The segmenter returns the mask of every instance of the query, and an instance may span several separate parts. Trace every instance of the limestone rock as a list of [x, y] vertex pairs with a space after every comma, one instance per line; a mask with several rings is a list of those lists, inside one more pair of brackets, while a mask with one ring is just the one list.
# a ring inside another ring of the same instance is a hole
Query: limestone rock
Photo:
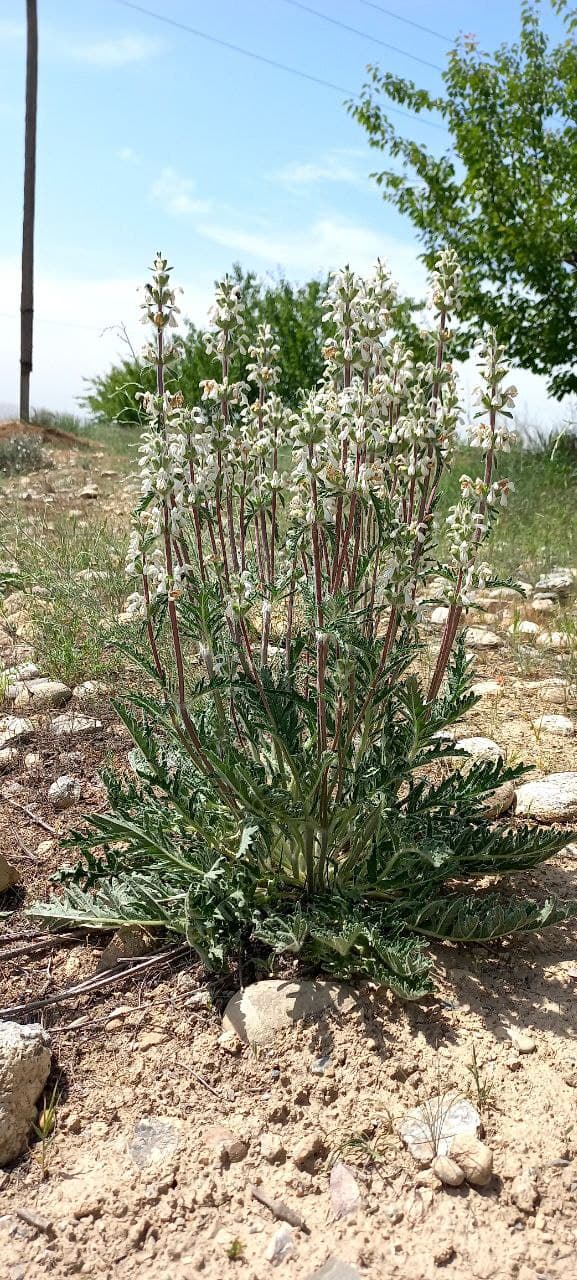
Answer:
[[97, 485], [93, 483], [88, 483], [81, 491], [80, 489], [78, 496], [85, 500], [95, 500], [101, 495]]
[[576, 578], [575, 571], [569, 568], [555, 568], [551, 572], [541, 576], [535, 586], [535, 594], [548, 596], [558, 600], [566, 600], [575, 589]]
[[461, 1186], [465, 1179], [465, 1174], [459, 1165], [452, 1159], [448, 1156], [437, 1156], [432, 1163], [432, 1170], [438, 1180], [447, 1186], [456, 1187]]
[[502, 640], [495, 632], [485, 628], [472, 626], [466, 629], [466, 644], [473, 649], [494, 649], [502, 646]]
[[432, 611], [430, 620], [433, 625], [440, 626], [444, 625], [449, 615], [449, 608], [445, 606], [438, 606]]
[[19, 876], [16, 868], [12, 866], [4, 856], [0, 853], [0, 892], [6, 891], [15, 885], [19, 881]]
[[62, 775], [55, 781], [51, 785], [48, 790], [48, 800], [54, 810], [58, 811], [62, 811], [74, 805], [80, 799], [81, 791], [81, 786], [79, 781], [74, 777], [67, 775]]
[[516, 797], [515, 786], [513, 782], [505, 782], [493, 790], [487, 798], [483, 806], [483, 812], [486, 819], [491, 820], [498, 817], [512, 809], [515, 803]]
[[15, 708], [29, 706], [33, 709], [44, 709], [62, 706], [68, 702], [72, 695], [71, 689], [61, 681], [39, 678], [19, 683], [14, 701]]
[[336, 1256], [328, 1259], [324, 1265], [313, 1273], [309, 1273], [304, 1280], [361, 1280], [360, 1272], [357, 1269]]
[[104, 682], [96, 680], [86, 680], [72, 689], [72, 697], [77, 701], [91, 701], [100, 696], [105, 696], [108, 692], [108, 687]]
[[360, 1188], [352, 1171], [345, 1163], [338, 1161], [332, 1167], [329, 1181], [332, 1213], [333, 1218], [338, 1220], [357, 1212], [361, 1206], [362, 1201]]
[[497, 761], [504, 756], [504, 751], [497, 743], [490, 739], [482, 736], [473, 736], [459, 739], [455, 743], [455, 747], [471, 756], [476, 761]]
[[520, 1054], [528, 1054], [534, 1052], [537, 1046], [535, 1040], [526, 1032], [521, 1028], [512, 1025], [505, 1027], [505, 1031], [512, 1043]]
[[575, 724], [571, 719], [563, 715], [557, 714], [542, 714], [532, 721], [533, 728], [538, 733], [547, 733], [558, 736], [573, 736], [575, 733]]
[[411, 1110], [402, 1122], [400, 1131], [402, 1139], [413, 1157], [421, 1164], [429, 1165], [436, 1156], [452, 1155], [451, 1144], [457, 1135], [476, 1138], [480, 1131], [481, 1121], [479, 1113], [468, 1100], [455, 1094], [445, 1094], [432, 1096], [421, 1105]]
[[102, 728], [102, 722], [94, 717], [87, 716], [75, 711], [70, 711], [64, 713], [53, 720], [51, 725], [53, 733], [58, 736], [70, 735], [71, 736], [78, 736], [92, 733], [101, 728]]
[[39, 1024], [21, 1025], [14, 1022], [0, 1022], [0, 1167], [16, 1159], [25, 1146], [31, 1125], [36, 1116], [35, 1104], [45, 1085], [49, 1074], [51, 1060], [50, 1037]]
[[3, 773], [10, 769], [11, 766], [15, 764], [18, 759], [18, 750], [13, 747], [5, 747], [0, 750], [0, 773]]
[[540, 627], [536, 622], [525, 619], [518, 622], [513, 622], [508, 628], [508, 634], [513, 636], [532, 637], [536, 637], [540, 631]]
[[536, 643], [538, 647], [548, 650], [557, 650], [562, 651], [567, 650], [570, 646], [569, 636], [564, 632], [557, 631], [549, 632], [542, 631], [536, 638]]
[[166, 1164], [176, 1155], [181, 1141], [181, 1124], [175, 1117], [154, 1116], [140, 1119], [134, 1126], [129, 1144], [130, 1156], [140, 1169], [145, 1169], [152, 1165]]
[[298, 1169], [311, 1170], [319, 1160], [323, 1159], [326, 1154], [327, 1150], [324, 1138], [320, 1132], [315, 1130], [308, 1133], [298, 1142], [292, 1154], [293, 1160]]
[[11, 747], [32, 737], [34, 730], [34, 725], [29, 719], [12, 716], [0, 717], [0, 749], [7, 747]]
[[577, 771], [550, 774], [539, 780], [527, 782], [518, 787], [516, 793], [516, 813], [518, 817], [529, 817], [537, 821], [552, 822], [574, 821], [577, 817]]
[[503, 695], [503, 685], [497, 681], [489, 679], [476, 682], [471, 686], [471, 691], [477, 698], [495, 698]]
[[551, 597], [540, 595], [535, 595], [531, 602], [531, 611], [538, 617], [551, 614], [555, 612], [556, 606], [555, 602]]
[[491, 1181], [493, 1173], [493, 1156], [489, 1148], [474, 1135], [462, 1133], [456, 1136], [450, 1144], [450, 1157], [463, 1171], [466, 1181], [473, 1186], [484, 1187]]
[[317, 1020], [332, 1013], [349, 1014], [357, 1007], [357, 999], [352, 989], [342, 984], [326, 981], [301, 981], [289, 979], [268, 979], [253, 984], [235, 995], [228, 1003], [223, 1018], [224, 1032], [234, 1032], [241, 1041], [253, 1045], [268, 1045], [273, 1041], [276, 1033], [296, 1022]]
[[286, 1152], [279, 1135], [273, 1132], [263, 1132], [260, 1137], [260, 1154], [269, 1164], [282, 1164], [286, 1159]]

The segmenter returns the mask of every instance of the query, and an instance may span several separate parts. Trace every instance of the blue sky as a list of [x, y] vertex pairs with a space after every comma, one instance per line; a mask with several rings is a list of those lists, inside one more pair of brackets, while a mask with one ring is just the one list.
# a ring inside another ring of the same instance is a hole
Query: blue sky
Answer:
[[[403, 290], [419, 294], [424, 276], [410, 223], [385, 204], [368, 175], [380, 163], [342, 103], [361, 88], [369, 60], [409, 76], [432, 90], [441, 87], [440, 71], [415, 59], [443, 67], [449, 43], [401, 19], [432, 28], [447, 39], [472, 30], [488, 49], [517, 35], [519, 0], [440, 0], [311, 0], [311, 7], [366, 34], [348, 32], [285, 0], [143, 0], [142, 8], [335, 84], [335, 90], [249, 58], [112, 0], [39, 0], [40, 50], [36, 260], [36, 347], [31, 402], [57, 408], [75, 408], [84, 376], [104, 371], [123, 348], [115, 327], [124, 322], [133, 341], [140, 344], [136, 290], [157, 247], [168, 253], [185, 291], [184, 310], [199, 323], [205, 318], [213, 280], [236, 260], [264, 274], [282, 269], [291, 278], [304, 279], [347, 261], [363, 270], [379, 255], [387, 258]], [[0, 0], [0, 112], [4, 179], [0, 213], [0, 404], [17, 401], [19, 324], [18, 317], [25, 49], [24, 0]], [[518, 381], [530, 416], [544, 420], [550, 411], [541, 380], [526, 375]], [[419, 122], [405, 120], [406, 131], [435, 148], [443, 148], [448, 136]], [[544, 3], [544, 22], [552, 32], [559, 26]]]

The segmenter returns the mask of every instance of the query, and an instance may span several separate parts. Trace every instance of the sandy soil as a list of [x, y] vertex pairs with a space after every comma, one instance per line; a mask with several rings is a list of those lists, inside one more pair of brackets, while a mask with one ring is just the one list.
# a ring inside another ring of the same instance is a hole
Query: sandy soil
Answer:
[[[261, 1280], [278, 1272], [288, 1280], [304, 1280], [333, 1255], [353, 1265], [361, 1277], [424, 1280], [445, 1274], [453, 1280], [569, 1280], [577, 1269], [577, 963], [574, 928], [568, 927], [500, 946], [436, 949], [436, 998], [408, 1008], [369, 987], [360, 993], [360, 1013], [325, 1023], [290, 1028], [270, 1050], [232, 1052], [221, 1040], [221, 1010], [233, 987], [209, 987], [191, 956], [131, 981], [119, 979], [99, 993], [54, 1004], [38, 1015], [53, 1037], [54, 1066], [47, 1093], [59, 1092], [56, 1132], [44, 1148], [36, 1141], [13, 1168], [0, 1173], [0, 1276], [20, 1280], [76, 1275], [154, 1280], [233, 1276]], [[99, 770], [104, 759], [122, 758], [128, 743], [111, 710], [98, 701], [102, 730], [88, 740], [58, 745], [49, 730], [50, 714], [38, 715], [34, 748], [43, 758], [39, 777], [19, 767], [1, 779], [2, 851], [21, 872], [21, 884], [2, 905], [16, 910], [0, 928], [0, 954], [9, 953], [0, 981], [2, 1006], [46, 996], [96, 972], [109, 937], [82, 939], [35, 952], [30, 943], [34, 928], [21, 907], [46, 891], [51, 873], [63, 859], [59, 841], [78, 820], [77, 810], [55, 816], [46, 803], [47, 786], [59, 773], [72, 772], [82, 780], [84, 809], [102, 803]], [[577, 768], [577, 739], [535, 733], [530, 723], [542, 710], [577, 714], [569, 693], [564, 707], [544, 706], [539, 690], [526, 690], [525, 682], [565, 671], [561, 657], [507, 641], [497, 653], [478, 654], [478, 679], [499, 678], [503, 691], [478, 705], [462, 732], [486, 734], [541, 773]], [[470, 1097], [481, 1112], [486, 1142], [494, 1153], [495, 1176], [486, 1190], [442, 1188], [428, 1169], [422, 1171], [403, 1147], [398, 1126], [408, 1110], [431, 1095], [454, 1089]], [[528, 893], [576, 896], [577, 848], [572, 847], [525, 882]], [[282, 1223], [252, 1195], [252, 1186], [298, 1213], [308, 1230], [290, 1229], [289, 1256], [276, 1267], [269, 1256]], [[354, 1172], [362, 1206], [352, 1215], [335, 1221], [330, 1189], [330, 1169], [341, 1160]], [[145, 1120], [163, 1124], [168, 1143], [163, 1160], [147, 1162], [142, 1147]], [[25, 655], [23, 643], [4, 630], [0, 642], [3, 664]], [[519, 1053], [506, 1031], [521, 1027], [533, 1040], [532, 1052]], [[97, 480], [108, 459], [82, 456], [82, 475]], [[114, 478], [102, 498], [115, 511]], [[55, 829], [55, 836], [43, 830], [25, 809]], [[489, 623], [504, 628], [509, 620], [494, 614]], [[227, 1139], [210, 1129], [217, 1124], [230, 1131]]]

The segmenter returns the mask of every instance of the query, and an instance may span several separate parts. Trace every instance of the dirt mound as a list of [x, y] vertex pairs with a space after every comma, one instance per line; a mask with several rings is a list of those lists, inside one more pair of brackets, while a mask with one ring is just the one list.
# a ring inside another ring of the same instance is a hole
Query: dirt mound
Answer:
[[75, 446], [73, 447], [88, 449], [92, 447], [90, 441], [56, 426], [36, 423], [27, 423], [20, 420], [13, 419], [0, 421], [0, 439], [6, 439], [18, 436], [35, 436], [45, 442], [50, 441], [59, 441]]

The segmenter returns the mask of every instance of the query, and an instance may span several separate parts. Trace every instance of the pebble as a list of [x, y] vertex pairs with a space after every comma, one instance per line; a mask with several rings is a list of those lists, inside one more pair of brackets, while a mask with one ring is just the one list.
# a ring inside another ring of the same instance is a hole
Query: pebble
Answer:
[[24, 766], [27, 771], [40, 771], [42, 767], [42, 756], [37, 752], [27, 752], [24, 757]]
[[551, 613], [555, 612], [556, 606], [554, 600], [550, 597], [540, 595], [536, 595], [531, 602], [531, 611], [539, 616], [551, 614]]
[[301, 1169], [306, 1169], [316, 1163], [317, 1159], [322, 1159], [326, 1154], [326, 1146], [323, 1138], [321, 1134], [317, 1132], [311, 1132], [303, 1137], [298, 1143], [292, 1154], [292, 1158], [295, 1165]]
[[78, 701], [90, 701], [94, 699], [98, 696], [105, 696], [108, 692], [108, 686], [101, 681], [93, 680], [86, 680], [72, 689], [72, 697]]
[[278, 1134], [268, 1131], [260, 1134], [260, 1154], [269, 1164], [282, 1164], [286, 1159], [286, 1151]]
[[210, 1126], [204, 1131], [203, 1138], [205, 1146], [216, 1153], [222, 1163], [233, 1163], [241, 1161], [245, 1158], [248, 1149], [246, 1143], [224, 1126], [216, 1124]]
[[570, 771], [550, 774], [539, 780], [527, 782], [518, 787], [516, 793], [516, 817], [528, 817], [541, 821], [569, 821], [577, 819], [577, 772]]
[[432, 1167], [433, 1172], [440, 1182], [447, 1186], [456, 1187], [460, 1186], [465, 1180], [465, 1175], [461, 1167], [450, 1156], [438, 1156], [433, 1160]]
[[433, 625], [441, 626], [445, 624], [449, 615], [449, 608], [445, 606], [438, 606], [432, 611], [430, 620]]
[[536, 733], [543, 732], [558, 736], [573, 736], [575, 733], [575, 724], [571, 719], [563, 715], [557, 714], [542, 714], [531, 722]]
[[569, 636], [564, 632], [555, 631], [550, 633], [543, 631], [536, 637], [536, 643], [540, 648], [558, 650], [567, 650], [570, 646]]
[[283, 1224], [276, 1231], [270, 1241], [266, 1251], [266, 1258], [273, 1266], [277, 1266], [295, 1254], [296, 1250], [295, 1234], [292, 1228], [287, 1224]]
[[79, 492], [78, 496], [83, 499], [88, 500], [95, 500], [101, 495], [97, 485], [93, 483], [89, 483], [81, 490]]
[[21, 1025], [12, 1021], [0, 1022], [0, 1166], [8, 1164], [18, 1157], [25, 1147], [31, 1126], [36, 1117], [35, 1104], [45, 1086], [50, 1071], [51, 1059], [50, 1036], [39, 1024]]
[[453, 1139], [450, 1145], [450, 1155], [452, 1160], [456, 1162], [463, 1171], [466, 1181], [472, 1185], [482, 1187], [488, 1185], [492, 1178], [493, 1172], [493, 1156], [491, 1150], [473, 1134], [460, 1134]]
[[81, 783], [75, 778], [68, 775], [62, 775], [55, 781], [50, 786], [48, 790], [48, 800], [54, 810], [58, 811], [62, 811], [71, 807], [80, 800], [81, 790]]
[[506, 1026], [505, 1032], [517, 1050], [521, 1054], [528, 1054], [536, 1051], [536, 1041], [527, 1033], [522, 1029], [515, 1026]]
[[57, 736], [62, 736], [66, 735], [77, 736], [92, 733], [102, 728], [102, 722], [96, 718], [87, 716], [75, 711], [71, 711], [56, 717], [52, 722], [51, 726], [53, 733]]
[[345, 1163], [338, 1161], [332, 1167], [329, 1180], [332, 1216], [337, 1221], [358, 1211], [362, 1204], [360, 1188], [352, 1171]]
[[511, 1197], [514, 1203], [523, 1213], [528, 1214], [534, 1213], [539, 1203], [540, 1197], [538, 1189], [534, 1181], [529, 1174], [525, 1171], [515, 1178], [511, 1185]]
[[490, 697], [498, 697], [502, 695], [504, 691], [503, 686], [498, 681], [489, 679], [476, 682], [471, 687], [471, 691], [477, 698]]
[[172, 1117], [143, 1117], [134, 1126], [129, 1144], [129, 1154], [139, 1168], [143, 1169], [153, 1165], [165, 1163], [176, 1155], [181, 1141], [181, 1127], [179, 1121]]
[[350, 987], [326, 980], [266, 979], [252, 984], [234, 996], [227, 1004], [223, 1018], [223, 1032], [234, 1032], [240, 1041], [254, 1045], [265, 1046], [271, 1043], [278, 1032], [304, 1020], [312, 1021], [332, 1013], [342, 1016], [350, 1015], [359, 1007], [357, 997]]
[[303, 1280], [361, 1280], [361, 1275], [357, 1269], [341, 1259], [334, 1257], [330, 1257], [322, 1267], [307, 1275]]
[[497, 743], [490, 739], [482, 736], [473, 736], [459, 739], [455, 743], [455, 747], [461, 751], [465, 752], [476, 760], [483, 761], [497, 761], [504, 757], [504, 751]]

